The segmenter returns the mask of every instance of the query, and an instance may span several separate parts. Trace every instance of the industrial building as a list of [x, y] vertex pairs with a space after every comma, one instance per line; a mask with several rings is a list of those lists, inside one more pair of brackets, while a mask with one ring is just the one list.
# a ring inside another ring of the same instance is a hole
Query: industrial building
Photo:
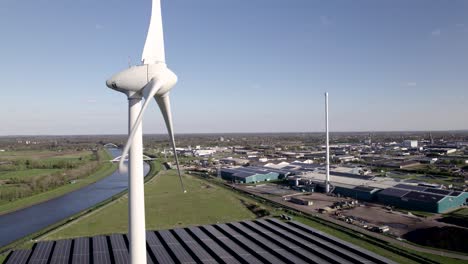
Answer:
[[226, 180], [241, 183], [252, 183], [268, 181], [283, 179], [291, 173], [287, 171], [272, 168], [251, 166], [248, 167], [223, 168], [221, 170], [221, 177]]
[[333, 193], [338, 194], [342, 196], [350, 197], [358, 200], [371, 201], [375, 201], [377, 198], [377, 193], [382, 190], [381, 189], [372, 187], [362, 186], [356, 186], [341, 184], [335, 184], [333, 189]]
[[437, 213], [441, 213], [458, 208], [468, 203], [468, 193], [466, 192], [455, 191], [430, 188], [423, 186], [418, 186], [402, 184], [399, 184], [393, 187], [383, 190], [377, 193], [378, 201], [383, 204], [390, 205], [410, 210], [416, 210]]
[[[147, 260], [148, 264], [157, 263], [300, 263], [341, 263], [345, 264], [358, 263], [395, 263], [390, 260], [358, 246], [351, 244], [295, 221], [282, 222], [275, 219], [261, 219], [261, 220], [237, 222], [222, 224], [198, 226], [146, 232], [146, 244]], [[94, 263], [104, 264], [117, 263], [129, 263], [128, 238], [126, 234], [113, 234], [54, 241], [45, 241], [37, 243], [30, 249], [16, 250], [9, 254], [5, 262], [7, 264], [53, 263], [69, 263], [73, 264]]]
[[418, 141], [416, 140], [404, 140], [402, 145], [405, 147], [410, 148], [417, 148], [418, 146]]
[[[468, 204], [468, 192], [463, 192], [439, 189], [433, 186], [421, 186], [406, 184], [402, 184], [397, 180], [387, 177], [374, 177], [358, 171], [354, 168], [339, 166], [341, 167], [333, 167], [330, 172], [331, 178], [331, 192], [337, 195], [372, 202], [378, 202], [382, 204], [394, 206], [405, 209], [438, 213], [443, 213], [460, 207], [461, 206]], [[221, 170], [221, 174], [222, 178], [231, 181], [242, 183], [254, 183], [282, 179], [287, 178], [293, 189], [308, 192], [324, 192], [325, 188], [324, 182], [325, 178], [325, 171], [320, 165], [312, 164], [289, 163], [284, 162], [281, 166], [277, 166], [259, 167], [255, 166], [231, 168], [225, 168]]]

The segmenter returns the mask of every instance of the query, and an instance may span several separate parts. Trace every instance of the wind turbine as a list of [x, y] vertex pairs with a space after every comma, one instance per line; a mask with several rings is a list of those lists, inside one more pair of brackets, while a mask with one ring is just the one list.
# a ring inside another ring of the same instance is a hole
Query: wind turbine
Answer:
[[[152, 98], [155, 98], [164, 118], [174, 153], [179, 178], [182, 189], [186, 193], [182, 180], [176, 149], [172, 121], [169, 92], [177, 82], [177, 76], [166, 66], [160, 0], [152, 0], [151, 18], [142, 56], [142, 65], [134, 66], [119, 72], [106, 81], [106, 85], [110, 88], [123, 93], [127, 95], [129, 103], [129, 136], [119, 163], [119, 171], [125, 171], [124, 157], [129, 153], [129, 226], [130, 248], [130, 263], [146, 263], [145, 211], [144, 202], [143, 153], [142, 130], [142, 122], [143, 116]], [[142, 106], [142, 99], [146, 100]]]

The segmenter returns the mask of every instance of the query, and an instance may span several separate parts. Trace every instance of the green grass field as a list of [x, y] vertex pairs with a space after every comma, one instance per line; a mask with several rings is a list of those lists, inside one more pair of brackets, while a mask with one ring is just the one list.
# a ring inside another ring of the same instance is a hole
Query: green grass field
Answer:
[[463, 217], [464, 218], [468, 218], [468, 208], [464, 208], [460, 209], [451, 213], [449, 213], [455, 216]]
[[62, 170], [60, 169], [29, 169], [27, 170], [4, 171], [0, 171], [0, 180], [5, 180], [13, 178], [19, 178], [21, 179], [30, 177], [48, 175]]
[[[118, 166], [107, 161], [103, 161], [97, 170], [92, 174], [78, 180], [73, 184], [67, 184], [50, 190], [12, 201], [0, 201], [0, 215], [33, 205], [42, 202], [52, 199], [83, 187], [95, 182], [111, 174]], [[49, 174], [53, 172], [61, 171], [61, 169], [33, 169], [29, 170], [0, 172], [0, 180], [5, 179], [9, 174], [9, 178], [19, 177], [29, 177]], [[109, 160], [111, 157], [107, 151], [102, 151], [101, 156], [105, 159]], [[0, 190], [15, 187], [14, 185], [0, 185]], [[49, 155], [50, 153], [42, 150], [40, 153]], [[63, 159], [70, 159], [73, 157], [66, 157]], [[72, 158], [77, 159], [83, 155]], [[74, 154], [66, 154], [69, 155], [79, 155], [76, 153]], [[57, 157], [53, 157], [52, 159], [57, 159]], [[31, 151], [27, 153], [32, 153]]]
[[19, 179], [29, 178], [37, 176], [42, 176], [65, 170], [58, 168], [25, 168], [20, 166], [16, 166], [8, 163], [20, 160], [31, 160], [40, 161], [44, 163], [56, 163], [60, 161], [65, 161], [79, 164], [91, 160], [93, 156], [91, 151], [83, 151], [65, 152], [65, 153], [54, 151], [40, 150], [42, 151], [16, 151], [0, 152], [0, 161], [6, 162], [8, 164], [0, 165], [0, 180], [7, 180], [16, 178]]
[[66, 152], [47, 150], [22, 150], [18, 151], [10, 151], [0, 152], [0, 159], [3, 160], [27, 159], [31, 159], [35, 160], [40, 159], [42, 160], [47, 159], [74, 159], [83, 158], [91, 156], [92, 152], [87, 150], [79, 151], [66, 151]]
[[[163, 171], [145, 185], [146, 228], [151, 230], [172, 228], [232, 221], [256, 218], [242, 203], [241, 199], [246, 199], [223, 188], [208, 183], [192, 176], [184, 176], [184, 183], [187, 189], [187, 193], [182, 193], [175, 171]], [[127, 233], [128, 218], [127, 195], [109, 205], [82, 218], [45, 238], [51, 240], [83, 236], [88, 236], [100, 234], [121, 233]]]
[[40, 193], [35, 195], [20, 199], [4, 204], [0, 205], [0, 215], [6, 213], [17, 210], [42, 202], [49, 200], [86, 186], [99, 180], [109, 175], [114, 172], [117, 167], [116, 165], [109, 162], [110, 163], [103, 164], [103, 166], [94, 173], [88, 177], [81, 179], [74, 184], [69, 184], [56, 188], [52, 190]]

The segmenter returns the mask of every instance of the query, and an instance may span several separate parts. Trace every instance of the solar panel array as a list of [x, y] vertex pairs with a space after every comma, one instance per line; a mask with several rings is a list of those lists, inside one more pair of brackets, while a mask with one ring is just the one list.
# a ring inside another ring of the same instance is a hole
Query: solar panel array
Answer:
[[425, 186], [419, 186], [403, 184], [398, 184], [393, 187], [385, 189], [379, 192], [378, 195], [383, 195], [404, 198], [415, 201], [425, 203], [436, 203], [448, 196], [456, 197], [462, 194], [464, 192], [455, 191], [424, 187]]
[[429, 188], [428, 187], [420, 186], [411, 185], [403, 184], [398, 184], [394, 186], [394, 187], [402, 189], [410, 190], [415, 191], [424, 191]]
[[444, 195], [434, 194], [429, 193], [425, 192], [410, 191], [410, 192], [403, 197], [411, 200], [420, 202], [425, 203], [436, 203], [446, 197]]
[[408, 193], [410, 192], [410, 190], [402, 189], [392, 188], [388, 188], [379, 192], [378, 195], [383, 195], [397, 197], [402, 197]]
[[424, 191], [425, 192], [434, 193], [436, 194], [445, 195], [449, 195], [453, 192], [449, 190], [437, 189], [433, 188], [429, 188]]
[[[292, 221], [284, 222], [274, 219], [261, 219], [263, 220], [248, 221], [156, 231], [147, 231], [147, 263], [226, 263], [230, 264], [247, 263], [350, 263], [393, 263], [393, 262], [372, 252], [368, 251], [297, 222]], [[36, 243], [31, 250], [17, 250], [11, 253], [6, 260], [6, 264], [57, 263], [128, 263], [128, 237], [123, 234], [115, 234], [107, 236], [84, 237], [69, 240], [49, 241]]]

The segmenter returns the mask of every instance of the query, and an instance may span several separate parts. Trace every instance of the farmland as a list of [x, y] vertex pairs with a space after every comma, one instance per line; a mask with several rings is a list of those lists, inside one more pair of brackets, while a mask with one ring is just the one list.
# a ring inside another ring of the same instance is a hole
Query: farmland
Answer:
[[0, 152], [0, 214], [19, 209], [57, 196], [84, 186], [101, 178], [109, 174], [115, 169], [114, 165], [108, 162], [110, 158], [110, 154], [103, 149], [99, 151], [67, 151], [63, 152], [46, 150], [35, 150]]

